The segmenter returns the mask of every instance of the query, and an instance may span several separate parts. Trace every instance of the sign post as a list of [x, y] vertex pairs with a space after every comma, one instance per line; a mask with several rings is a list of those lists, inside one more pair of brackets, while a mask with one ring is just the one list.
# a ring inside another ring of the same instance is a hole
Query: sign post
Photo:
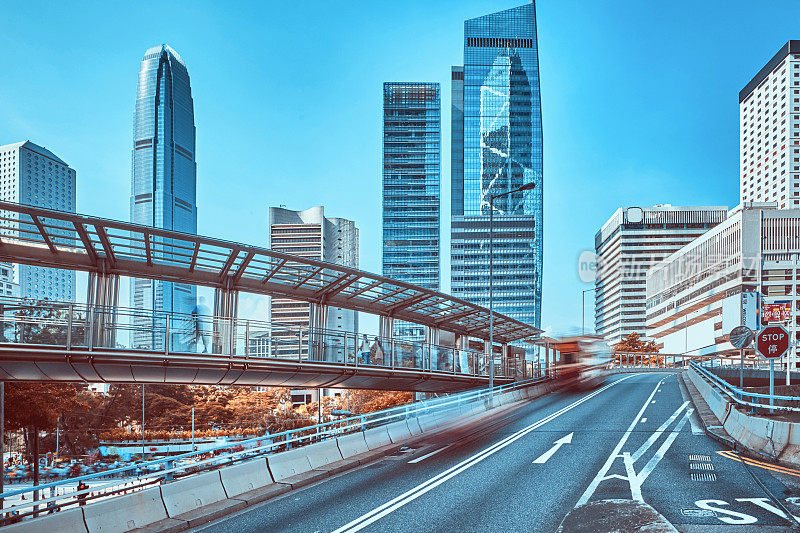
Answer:
[[763, 357], [769, 360], [770, 364], [770, 379], [769, 383], [770, 405], [770, 412], [774, 412], [774, 361], [784, 355], [789, 347], [789, 335], [786, 329], [780, 325], [765, 326], [756, 336], [756, 351]]

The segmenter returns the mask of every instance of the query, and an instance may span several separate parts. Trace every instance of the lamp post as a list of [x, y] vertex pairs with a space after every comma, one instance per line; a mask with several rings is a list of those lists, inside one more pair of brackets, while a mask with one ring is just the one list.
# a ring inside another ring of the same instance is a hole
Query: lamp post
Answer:
[[584, 331], [585, 311], [585, 294], [588, 292], [596, 291], [597, 287], [595, 287], [590, 289], [586, 289], [582, 291], [582, 322], [581, 333], [582, 337], [585, 333]]
[[494, 388], [494, 367], [493, 344], [493, 212], [494, 214], [493, 201], [497, 198], [509, 195], [518, 192], [529, 190], [535, 188], [535, 183], [529, 183], [517, 188], [506, 192], [494, 195], [490, 195], [490, 206], [489, 251], [489, 265], [490, 269], [489, 278], [489, 282], [490, 302], [489, 306], [490, 316], [490, 348], [489, 352], [490, 390]]

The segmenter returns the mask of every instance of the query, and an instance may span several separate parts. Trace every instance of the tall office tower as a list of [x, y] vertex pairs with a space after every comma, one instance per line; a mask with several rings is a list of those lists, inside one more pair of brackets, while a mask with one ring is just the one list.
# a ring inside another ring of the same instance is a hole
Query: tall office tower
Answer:
[[[189, 75], [183, 61], [173, 49], [165, 44], [147, 50], [140, 68], [134, 118], [130, 215], [134, 223], [193, 234], [197, 232], [195, 134], [194, 117]], [[191, 285], [135, 278], [131, 283], [131, 306], [145, 311], [182, 313], [189, 316], [196, 305], [196, 288]], [[163, 330], [163, 326], [151, 328], [146, 319], [135, 334], [134, 343], [139, 347], [154, 349], [163, 345], [163, 334], [148, 329]], [[175, 332], [172, 337], [173, 347], [184, 348], [188, 337], [185, 333]], [[172, 243], [160, 239], [153, 247], [162, 246], [169, 252]]]
[[490, 299], [489, 275], [490, 197], [533, 183], [534, 189], [502, 196], [494, 201], [494, 310], [538, 327], [540, 323], [542, 276], [542, 186], [542, 135], [535, 5], [532, 3], [465, 21], [464, 66], [452, 68], [452, 156], [451, 287], [453, 295], [486, 307]]
[[800, 40], [790, 40], [779, 51], [739, 93], [740, 117], [740, 198], [742, 202], [777, 202], [779, 209], [798, 208], [800, 204]]
[[646, 337], [648, 333], [645, 328], [646, 308], [645, 285], [646, 274], [650, 268], [726, 219], [728, 211], [726, 207], [682, 207], [667, 205], [657, 205], [653, 207], [637, 207], [619, 208], [602, 227], [595, 237], [595, 248], [598, 266], [595, 282], [595, 331], [613, 345], [617, 344], [625, 337], [633, 333]]
[[[358, 269], [359, 259], [359, 231], [352, 220], [324, 217], [324, 207], [320, 206], [301, 211], [295, 211], [282, 208], [269, 207], [269, 244], [271, 250]], [[308, 303], [288, 299], [271, 297], [270, 301], [271, 351], [264, 356], [298, 358], [298, 348], [302, 358], [308, 357], [308, 343], [301, 339], [297, 341], [297, 330], [309, 330], [311, 308]], [[352, 333], [358, 333], [358, 312], [335, 307], [328, 307], [323, 329]], [[318, 399], [318, 390], [291, 390], [293, 404], [307, 403]], [[334, 392], [324, 389], [323, 395], [340, 395], [340, 389]], [[329, 339], [328, 346], [336, 341]]]
[[[440, 87], [438, 83], [390, 82], [383, 85], [383, 212], [382, 267], [384, 276], [438, 291], [440, 286], [440, 124], [441, 120]], [[407, 322], [397, 322], [394, 327], [395, 336], [409, 340], [423, 340], [425, 336], [424, 328]]]
[[[50, 151], [29, 141], [0, 146], [0, 200], [75, 213], [76, 209], [76, 172]], [[76, 292], [75, 273], [67, 270], [23, 265], [14, 265], [11, 280], [3, 280], [3, 288], [0, 293], [8, 297], [9, 286], [13, 296], [17, 295], [35, 300], [74, 301]], [[71, 231], [65, 228], [65, 236], [70, 235]], [[0, 211], [5, 217], [11, 213]], [[19, 284], [18, 290], [14, 285]]]

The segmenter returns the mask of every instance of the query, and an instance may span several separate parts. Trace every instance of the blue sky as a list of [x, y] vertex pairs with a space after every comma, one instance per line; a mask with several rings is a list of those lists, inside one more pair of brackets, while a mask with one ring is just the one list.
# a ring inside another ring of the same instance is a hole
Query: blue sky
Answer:
[[[0, 81], [0, 145], [28, 138], [54, 151], [78, 171], [78, 212], [123, 220], [128, 219], [133, 108], [139, 63], [147, 47], [166, 42], [182, 54], [191, 75], [197, 130], [199, 233], [265, 246], [268, 206], [283, 204], [295, 210], [323, 204], [328, 215], [355, 219], [361, 230], [361, 268], [376, 272], [380, 270], [381, 83], [393, 80], [440, 81], [443, 99], [442, 186], [445, 258], [449, 249], [449, 70], [463, 61], [463, 20], [521, 4], [515, 0], [407, 0], [394, 2], [92, 2], [60, 3], [30, 1], [7, 6], [0, 21], [0, 49], [4, 50]], [[581, 290], [588, 287], [577, 278], [577, 256], [592, 247], [595, 232], [617, 207], [635, 205], [734, 205], [738, 200], [738, 91], [789, 38], [800, 38], [797, 0], [743, 1], [540, 0], [537, 4], [544, 133], [545, 253], [543, 325], [558, 332], [580, 326]]]

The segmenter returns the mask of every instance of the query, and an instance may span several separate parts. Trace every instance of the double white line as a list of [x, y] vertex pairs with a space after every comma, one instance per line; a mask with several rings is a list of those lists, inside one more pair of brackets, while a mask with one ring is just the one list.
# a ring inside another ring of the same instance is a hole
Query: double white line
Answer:
[[333, 533], [357, 532], [399, 508], [407, 504], [467, 469], [478, 463], [521, 438], [525, 435], [567, 412], [613, 386], [635, 375], [629, 375], [601, 388], [542, 419], [522, 429], [489, 447], [477, 453], [463, 461], [380, 506], [333, 531]]

